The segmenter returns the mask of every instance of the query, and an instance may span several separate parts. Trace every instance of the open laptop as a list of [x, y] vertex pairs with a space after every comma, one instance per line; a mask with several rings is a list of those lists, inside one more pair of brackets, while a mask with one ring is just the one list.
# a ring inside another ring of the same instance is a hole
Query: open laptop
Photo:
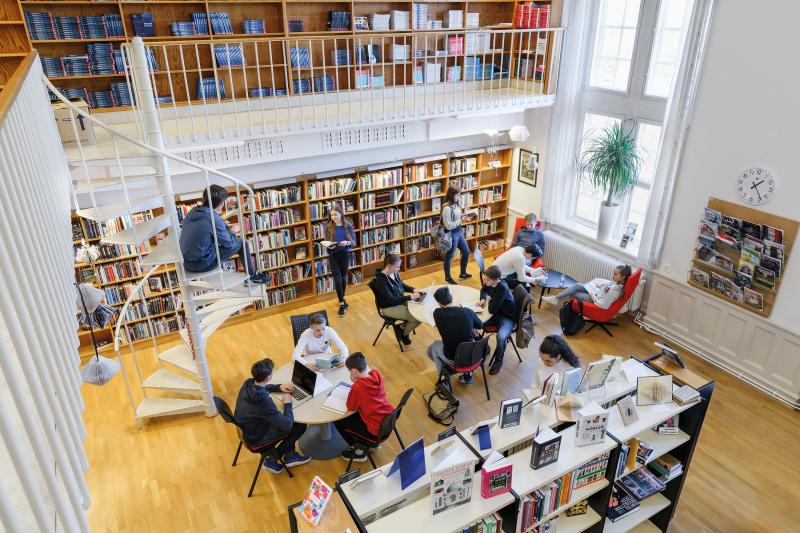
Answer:
[[409, 300], [410, 303], [426, 304], [429, 299], [433, 298], [433, 287], [436, 285], [433, 281], [430, 286], [424, 291], [420, 291], [420, 296], [415, 300]]
[[317, 380], [317, 373], [307, 367], [298, 361], [294, 361], [294, 365], [291, 382], [294, 386], [294, 390], [292, 394], [295, 406], [299, 406], [313, 398], [315, 391]]

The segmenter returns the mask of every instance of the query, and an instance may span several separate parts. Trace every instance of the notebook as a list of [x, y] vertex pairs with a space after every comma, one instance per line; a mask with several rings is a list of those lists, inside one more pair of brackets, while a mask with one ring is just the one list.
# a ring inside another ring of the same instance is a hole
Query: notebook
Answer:
[[346, 414], [348, 410], [346, 404], [349, 393], [352, 385], [341, 381], [329, 394], [322, 407], [327, 410], [342, 414]]

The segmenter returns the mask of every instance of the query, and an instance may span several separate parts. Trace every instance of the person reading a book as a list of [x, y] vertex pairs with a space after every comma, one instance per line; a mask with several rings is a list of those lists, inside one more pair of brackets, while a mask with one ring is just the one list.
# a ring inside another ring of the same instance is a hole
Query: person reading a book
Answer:
[[[292, 406], [293, 384], [268, 384], [275, 366], [271, 359], [265, 358], [253, 364], [251, 368], [252, 377], [245, 380], [239, 392], [234, 413], [234, 417], [241, 426], [244, 440], [250, 445], [256, 447], [279, 441], [276, 451], [288, 467], [306, 464], [312, 459], [295, 451], [295, 444], [306, 429], [306, 425], [294, 421]], [[272, 457], [264, 459], [263, 468], [275, 474], [283, 472], [283, 466]], [[282, 393], [283, 413], [279, 411], [271, 397], [270, 393]]]
[[576, 368], [580, 368], [580, 360], [563, 337], [559, 335], [548, 335], [542, 342], [539, 348], [539, 359], [536, 360], [536, 366], [533, 379], [532, 388], [538, 392], [542, 391], [544, 385], [551, 376], [556, 373], [562, 373]]
[[546, 269], [542, 267], [535, 268], [531, 268], [528, 264], [542, 257], [543, 253], [540, 247], [535, 244], [530, 244], [523, 248], [519, 246], [510, 248], [504, 252], [495, 259], [494, 263], [501, 271], [502, 276], [504, 280], [508, 285], [511, 290], [521, 283], [532, 285], [540, 283], [546, 278]]
[[470, 255], [470, 250], [462, 229], [462, 211], [459, 200], [460, 192], [458, 188], [450, 186], [446, 192], [441, 213], [441, 222], [447, 232], [449, 232], [452, 240], [452, 244], [450, 248], [446, 253], [444, 259], [444, 267], [445, 281], [450, 284], [458, 284], [452, 279], [450, 271], [451, 261], [457, 248], [460, 252], [460, 271], [459, 280], [465, 280], [473, 277], [467, 273], [467, 267]]
[[338, 335], [334, 329], [326, 325], [325, 317], [319, 313], [314, 313], [309, 320], [309, 328], [304, 331], [300, 336], [293, 352], [293, 359], [304, 364], [311, 369], [316, 371], [321, 368], [312, 360], [311, 362], [306, 361], [303, 356], [311, 356], [323, 354], [328, 355], [334, 354], [332, 344], [336, 346], [339, 352], [339, 362], [334, 366], [341, 367], [349, 352], [348, 348]]
[[406, 345], [411, 344], [410, 333], [421, 324], [410, 312], [408, 308], [408, 300], [417, 299], [421, 296], [420, 292], [403, 282], [400, 277], [401, 259], [397, 254], [389, 253], [384, 258], [384, 268], [377, 270], [374, 282], [377, 304], [384, 315], [405, 322], [402, 327], [395, 325], [394, 330], [396, 337]]
[[514, 235], [512, 240], [511, 247], [520, 246], [524, 248], [531, 244], [536, 244], [543, 252], [545, 247], [545, 238], [543, 232], [536, 227], [537, 217], [536, 213], [530, 213], [525, 216], [525, 223]]
[[[268, 274], [256, 271], [256, 260], [249, 254], [245, 241], [236, 235], [241, 229], [238, 223], [227, 226], [221, 215], [222, 209], [228, 196], [227, 190], [218, 185], [212, 185], [204, 191], [202, 204], [192, 208], [184, 218], [179, 242], [185, 269], [191, 272], [206, 272], [217, 267], [217, 253], [222, 264], [238, 253], [243, 262], [247, 257], [251, 283], [267, 283], [271, 280]], [[213, 230], [211, 221], [213, 217]]]
[[326, 233], [326, 238], [331, 244], [327, 247], [330, 265], [334, 280], [335, 289], [339, 303], [338, 316], [343, 317], [346, 310], [349, 306], [345, 299], [350, 253], [356, 242], [356, 238], [352, 221], [346, 218], [341, 204], [335, 203], [332, 207]]
[[[483, 326], [482, 322], [472, 310], [453, 303], [452, 295], [448, 287], [441, 287], [434, 292], [433, 296], [439, 307], [433, 311], [434, 322], [441, 336], [441, 340], [434, 341], [427, 350], [427, 355], [435, 363], [437, 371], [440, 375], [444, 365], [455, 366], [455, 356], [458, 345], [464, 342], [474, 342], [480, 335], [480, 330]], [[459, 377], [460, 382], [466, 384], [472, 384], [472, 373], [462, 373]]]
[[562, 291], [558, 294], [553, 296], [545, 296], [541, 299], [549, 304], [558, 305], [566, 298], [576, 298], [580, 300], [592, 302], [602, 309], [607, 309], [618, 299], [624, 295], [624, 287], [632, 272], [630, 265], [622, 264], [614, 268], [612, 274], [612, 280], [596, 278], [584, 284], [576, 284]]
[[487, 331], [487, 327], [491, 327], [491, 331], [496, 330], [496, 346], [493, 357], [494, 361], [488, 372], [493, 375], [498, 373], [502, 367], [504, 355], [508, 340], [515, 327], [515, 321], [516, 307], [514, 298], [506, 282], [502, 280], [501, 270], [495, 264], [486, 269], [483, 276], [483, 283], [478, 304], [481, 308], [485, 308], [488, 302], [488, 309], [491, 314], [490, 318], [484, 322], [484, 331]]
[[382, 374], [378, 370], [370, 369], [362, 352], [354, 352], [346, 359], [345, 364], [350, 374], [350, 378], [353, 384], [347, 397], [346, 406], [349, 411], [356, 411], [352, 415], [334, 422], [336, 428], [350, 447], [340, 453], [344, 460], [362, 462], [367, 460], [365, 451], [354, 446], [358, 439], [377, 444], [381, 425], [385, 417], [394, 411], [394, 407], [387, 401]]

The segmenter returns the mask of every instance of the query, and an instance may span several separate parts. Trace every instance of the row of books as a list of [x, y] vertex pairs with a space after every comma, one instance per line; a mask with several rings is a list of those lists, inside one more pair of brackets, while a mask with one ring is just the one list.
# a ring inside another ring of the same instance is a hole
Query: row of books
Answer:
[[400, 185], [403, 183], [402, 176], [402, 167], [397, 168], [373, 172], [366, 174], [359, 175], [359, 189], [370, 189], [381, 188]]
[[356, 285], [360, 284], [363, 280], [362, 273], [360, 270], [352, 270], [350, 273], [350, 281], [352, 285]]
[[212, 78], [198, 78], [196, 85], [196, 98], [199, 100], [214, 99], [227, 99], [225, 88], [224, 80]]
[[495, 513], [483, 518], [475, 523], [466, 527], [458, 533], [502, 533], [502, 519], [500, 515], [496, 513]]
[[353, 200], [348, 198], [343, 199], [339, 197], [339, 199], [320, 202], [315, 202], [309, 203], [309, 211], [311, 220], [327, 219], [329, 217], [331, 209], [335, 202], [341, 205], [345, 213], [351, 213], [355, 211], [355, 204]]
[[[296, 208], [290, 209], [280, 209], [268, 212], [255, 213], [255, 217], [256, 230], [262, 230], [277, 226], [282, 226], [290, 224], [303, 222], [300, 209]], [[247, 232], [251, 232], [250, 221], [250, 216], [244, 216], [245, 226]], [[299, 240], [303, 240], [306, 236], [300, 237], [295, 236]]]
[[153, 218], [153, 213], [151, 209], [143, 212], [135, 213], [131, 215], [124, 215], [113, 219], [109, 219], [101, 224], [104, 229], [105, 235], [111, 235], [131, 228], [136, 225], [144, 222]]
[[217, 35], [234, 34], [233, 29], [228, 12], [212, 12], [208, 14], [211, 24], [212, 33]]
[[355, 86], [356, 89], [368, 89], [370, 88], [377, 89], [385, 87], [385, 79], [383, 74], [375, 74], [368, 69], [357, 69], [354, 74]]
[[266, 292], [266, 299], [269, 306], [279, 305], [290, 302], [297, 299], [297, 289], [293, 286], [289, 286], [281, 288], [270, 290]]
[[478, 248], [483, 251], [486, 251], [504, 248], [505, 244], [504, 239], [500, 238], [496, 238], [492, 239], [487, 239], [478, 241]]
[[[292, 233], [288, 227], [277, 231], [271, 231], [257, 235], [259, 245], [258, 250], [267, 250], [287, 246], [293, 243]], [[247, 245], [252, 250], [256, 249], [253, 245], [252, 237], [248, 237]]]
[[502, 200], [504, 195], [504, 185], [493, 185], [490, 187], [484, 188], [479, 191], [479, 203], [488, 203], [496, 201]]
[[49, 12], [24, 12], [26, 25], [32, 40], [62, 40], [95, 39], [124, 37], [124, 31], [120, 14], [115, 13], [92, 16], [55, 16]]
[[402, 225], [398, 224], [393, 226], [387, 226], [369, 230], [361, 231], [361, 242], [362, 246], [374, 245], [385, 241], [397, 239], [402, 237]]
[[342, 11], [330, 11], [326, 28], [329, 31], [344, 31], [349, 30], [351, 17], [350, 12]]
[[403, 194], [403, 190], [392, 189], [371, 193], [362, 194], [359, 199], [359, 205], [361, 210], [383, 207], [399, 203], [401, 201]]
[[442, 184], [438, 181], [431, 182], [425, 183], [418, 185], [407, 187], [409, 201], [413, 201], [425, 199], [434, 196], [442, 194]]
[[101, 265], [95, 267], [96, 272], [96, 276], [99, 282], [104, 284], [116, 282], [120, 280], [126, 280], [130, 278], [140, 276], [141, 272], [139, 266], [138, 261], [132, 260], [122, 260], [118, 262]]
[[[314, 272], [316, 277], [328, 275], [331, 273], [330, 263], [329, 258], [325, 257], [314, 261]], [[320, 258], [320, 255], [316, 256]]]
[[273, 251], [261, 253], [261, 259], [262, 267], [266, 269], [270, 269], [283, 266], [291, 262], [287, 250], [282, 249]]
[[260, 87], [256, 88], [250, 88], [248, 91], [249, 96], [254, 98], [258, 97], [281, 96], [285, 96], [288, 94], [285, 88], [281, 89], [277, 88], [274, 89], [270, 87]]
[[219, 45], [213, 47], [215, 60], [217, 67], [240, 66], [245, 66], [244, 53], [242, 45]]
[[477, 177], [474, 175], [468, 175], [455, 178], [451, 178], [449, 181], [450, 186], [456, 187], [463, 191], [467, 189], [472, 189], [477, 188], [478, 184]]
[[377, 262], [383, 259], [387, 253], [402, 254], [400, 243], [391, 243], [369, 248], [363, 249], [361, 253], [362, 264], [364, 265]]
[[519, 4], [515, 7], [514, 18], [514, 27], [518, 28], [535, 29], [549, 27], [550, 5], [538, 5], [532, 2], [527, 4]]
[[406, 247], [407, 253], [414, 253], [430, 249], [433, 245], [432, 237], [429, 235], [423, 235], [423, 236], [407, 239], [406, 243]]
[[498, 230], [498, 220], [492, 220], [490, 221], [479, 222], [478, 227], [478, 235], [483, 236], [488, 235], [494, 233]]
[[327, 275], [326, 276], [318, 277], [316, 280], [316, 293], [321, 294], [331, 292], [335, 289], [335, 284], [333, 276]]
[[275, 287], [281, 285], [285, 285], [289, 283], [301, 281], [307, 279], [311, 276], [311, 264], [307, 263], [303, 265], [296, 265], [289, 267], [278, 269], [271, 272], [272, 277], [271, 282], [267, 287]]
[[467, 172], [473, 172], [477, 170], [477, 157], [473, 156], [469, 156], [471, 157], [455, 158], [451, 159], [448, 164], [449, 170], [449, 174], [457, 174]]
[[266, 27], [264, 19], [247, 19], [243, 21], [243, 34], [262, 34], [266, 33]]
[[350, 193], [355, 191], [356, 187], [356, 179], [348, 177], [342, 177], [328, 180], [324, 180], [309, 182], [307, 186], [308, 198], [311, 200], [326, 197]]
[[406, 235], [415, 235], [423, 233], [429, 233], [431, 230], [433, 222], [432, 223], [433, 218], [424, 218], [420, 219], [414, 220], [406, 224]]
[[255, 191], [254, 198], [255, 210], [265, 209], [279, 207], [283, 205], [299, 202], [303, 200], [302, 195], [302, 189], [298, 184], [277, 189], [263, 190]]
[[317, 222], [311, 224], [311, 233], [312, 239], [322, 239], [326, 238], [327, 234], [327, 223], [323, 222]]
[[367, 228], [377, 226], [394, 222], [401, 221], [402, 217], [402, 210], [398, 208], [390, 208], [380, 211], [372, 211], [360, 214], [360, 226], [363, 228]]
[[[169, 317], [163, 317], [154, 319], [150, 321], [143, 321], [127, 325], [125, 329], [129, 332], [130, 340], [135, 341], [146, 339], [154, 335], [159, 336], [178, 331], [178, 329], [183, 327], [183, 320], [181, 316], [180, 322], [173, 316]], [[153, 329], [151, 334], [150, 325], [152, 323]]]

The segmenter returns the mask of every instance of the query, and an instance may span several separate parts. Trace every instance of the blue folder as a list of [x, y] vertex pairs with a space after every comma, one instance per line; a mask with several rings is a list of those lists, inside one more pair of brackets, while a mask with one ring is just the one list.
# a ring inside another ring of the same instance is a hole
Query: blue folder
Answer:
[[400, 452], [396, 457], [387, 475], [390, 476], [399, 470], [401, 478], [401, 487], [403, 491], [426, 473], [423, 439], [420, 438]]

